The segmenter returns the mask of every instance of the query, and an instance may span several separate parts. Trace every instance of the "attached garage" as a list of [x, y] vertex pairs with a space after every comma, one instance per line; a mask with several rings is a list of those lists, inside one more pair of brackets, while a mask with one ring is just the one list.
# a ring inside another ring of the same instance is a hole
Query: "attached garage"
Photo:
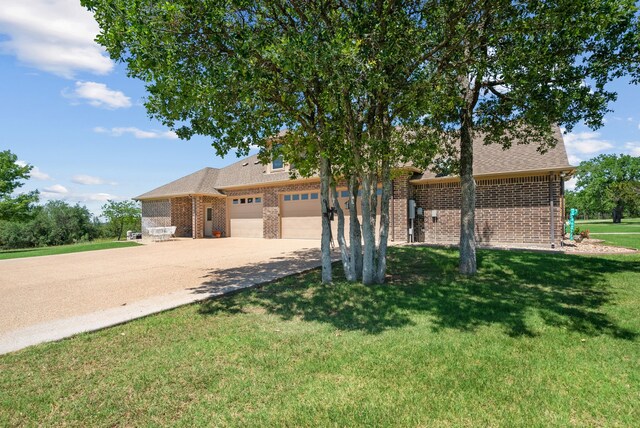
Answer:
[[322, 226], [321, 215], [321, 208], [319, 192], [307, 192], [309, 191], [279, 195], [281, 198], [280, 214], [281, 212], [281, 237], [287, 239], [320, 239]]
[[[307, 192], [288, 193], [281, 195], [280, 209], [281, 217], [281, 237], [285, 239], [320, 239], [322, 227], [320, 198], [319, 197], [319, 192]], [[339, 201], [345, 215], [345, 236], [348, 241], [349, 229], [349, 212], [346, 204], [348, 200], [348, 192], [344, 189], [339, 189]], [[337, 238], [337, 214], [332, 223], [332, 237]], [[376, 228], [379, 229], [380, 217], [378, 214]], [[358, 209], [360, 222], [362, 220], [360, 206]], [[379, 212], [380, 197], [378, 197], [378, 210]]]
[[246, 196], [229, 198], [230, 230], [230, 236], [234, 237], [263, 238], [263, 204], [261, 195], [254, 195], [252, 196]]

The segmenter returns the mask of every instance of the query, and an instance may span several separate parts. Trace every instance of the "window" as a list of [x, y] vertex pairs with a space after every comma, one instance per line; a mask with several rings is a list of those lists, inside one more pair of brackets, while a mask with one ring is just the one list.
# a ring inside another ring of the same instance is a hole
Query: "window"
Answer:
[[319, 194], [317, 193], [311, 193], [311, 199], [313, 200], [317, 200], [319, 198]]
[[212, 221], [212, 208], [207, 208], [206, 213], [206, 221]]
[[376, 194], [378, 195], [376, 196], [381, 196], [382, 194], [382, 189], [380, 188], [378, 188]]
[[292, 195], [292, 200], [294, 200], [295, 201], [300, 199], [300, 195], [299, 194], [296, 194]]
[[309, 199], [309, 195], [307, 194], [302, 194], [301, 197], [302, 200], [307, 200]]
[[237, 199], [233, 199], [233, 203], [232, 201], [233, 204], [238, 204], [239, 202], [239, 200]]
[[272, 161], [272, 170], [284, 169], [284, 162], [282, 157], [280, 156]]
[[284, 195], [284, 201], [290, 201], [291, 199], [291, 195]]
[[240, 204], [244, 204], [246, 203], [246, 199], [245, 198], [241, 198], [240, 200]]
[[347, 197], [349, 196], [349, 192], [345, 190], [344, 190], [342, 191], [341, 192], [341, 197]]
[[253, 203], [253, 198], [248, 198], [247, 203]]
[[261, 203], [261, 199], [260, 197], [256, 197], [255, 199], [254, 197], [254, 202], [257, 203]]

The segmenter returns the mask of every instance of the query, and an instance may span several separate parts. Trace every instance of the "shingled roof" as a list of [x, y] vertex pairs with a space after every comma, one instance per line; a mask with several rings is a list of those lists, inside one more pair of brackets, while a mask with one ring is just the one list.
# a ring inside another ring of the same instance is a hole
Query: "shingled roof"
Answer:
[[[221, 191], [237, 187], [256, 186], [279, 182], [285, 182], [291, 179], [287, 171], [267, 172], [267, 166], [260, 163], [257, 155], [252, 155], [221, 169], [211, 168], [205, 168], [138, 196], [134, 200], [157, 199], [193, 195], [216, 196], [225, 196]], [[474, 139], [474, 176], [505, 174], [523, 172], [573, 170], [574, 168], [569, 164], [561, 132], [558, 127], [554, 133], [558, 144], [543, 155], [538, 152], [535, 145], [513, 144], [511, 148], [504, 151], [500, 145], [484, 145], [481, 137]], [[422, 174], [415, 175], [412, 181], [417, 182], [440, 179], [431, 171], [427, 171]]]
[[194, 195], [225, 196], [216, 189], [215, 183], [220, 170], [213, 168], [207, 167], [164, 185], [138, 196], [133, 199], [137, 200], [150, 199], [158, 199], [183, 196]]
[[[473, 166], [474, 176], [506, 174], [524, 172], [571, 170], [576, 169], [569, 164], [565, 147], [560, 128], [556, 127], [554, 134], [556, 141], [556, 146], [543, 154], [539, 153], [535, 144], [520, 144], [514, 143], [509, 149], [504, 149], [498, 144], [485, 145], [481, 135], [473, 140], [474, 159]], [[436, 174], [429, 170], [419, 176], [415, 177], [415, 181], [436, 179]]]

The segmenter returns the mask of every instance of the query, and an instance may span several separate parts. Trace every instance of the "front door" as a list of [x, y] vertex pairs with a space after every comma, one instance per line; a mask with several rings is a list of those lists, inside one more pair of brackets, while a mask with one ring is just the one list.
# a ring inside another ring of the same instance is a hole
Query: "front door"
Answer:
[[206, 207], [205, 212], [204, 232], [204, 236], [207, 237], [212, 237], [213, 235], [213, 208], [211, 207]]

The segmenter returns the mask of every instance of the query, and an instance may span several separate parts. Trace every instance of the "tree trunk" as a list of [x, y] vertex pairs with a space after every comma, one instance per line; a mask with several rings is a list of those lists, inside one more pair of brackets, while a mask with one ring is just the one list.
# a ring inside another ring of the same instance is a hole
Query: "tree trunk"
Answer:
[[[382, 169], [382, 190], [380, 212], [380, 226], [379, 243], [377, 255], [377, 261], [376, 282], [380, 284], [384, 283], [386, 272], [386, 259], [389, 230], [389, 202], [391, 195], [391, 171], [389, 162], [385, 160]], [[375, 193], [377, 199], [377, 189]]]
[[352, 262], [351, 266], [352, 270], [352, 276], [355, 281], [362, 279], [363, 262], [361, 225], [358, 218], [357, 209], [359, 185], [357, 177], [355, 175], [349, 178], [349, 201], [350, 223], [350, 253]]
[[374, 179], [375, 175], [371, 173], [364, 173], [362, 180], [362, 214], [363, 220], [362, 229], [364, 241], [363, 258], [362, 281], [366, 286], [374, 283], [376, 278], [375, 253], [376, 253], [375, 234], [375, 199], [371, 200], [376, 197], [377, 180]]
[[616, 205], [613, 210], [612, 215], [613, 223], [621, 223], [622, 218], [623, 214], [623, 205], [621, 201], [618, 201]]
[[330, 190], [331, 168], [330, 161], [322, 155], [320, 162], [321, 201], [322, 217], [321, 257], [322, 275], [322, 283], [327, 284], [332, 283], [331, 239], [331, 228], [329, 216], [330, 200]]
[[476, 259], [475, 226], [475, 200], [476, 196], [475, 187], [475, 181], [473, 175], [473, 159], [472, 124], [472, 117], [470, 113], [462, 115], [460, 141], [460, 169], [461, 191], [461, 214], [460, 237], [460, 253], [459, 270], [461, 274], [468, 275], [472, 275], [476, 273], [477, 269]]
[[331, 187], [333, 198], [333, 206], [336, 211], [338, 219], [337, 234], [337, 239], [340, 250], [342, 263], [345, 276], [348, 281], [355, 281], [357, 277], [355, 273], [353, 260], [350, 255], [349, 250], [346, 243], [344, 231], [345, 225], [344, 212], [339, 202], [338, 193], [334, 182]]

